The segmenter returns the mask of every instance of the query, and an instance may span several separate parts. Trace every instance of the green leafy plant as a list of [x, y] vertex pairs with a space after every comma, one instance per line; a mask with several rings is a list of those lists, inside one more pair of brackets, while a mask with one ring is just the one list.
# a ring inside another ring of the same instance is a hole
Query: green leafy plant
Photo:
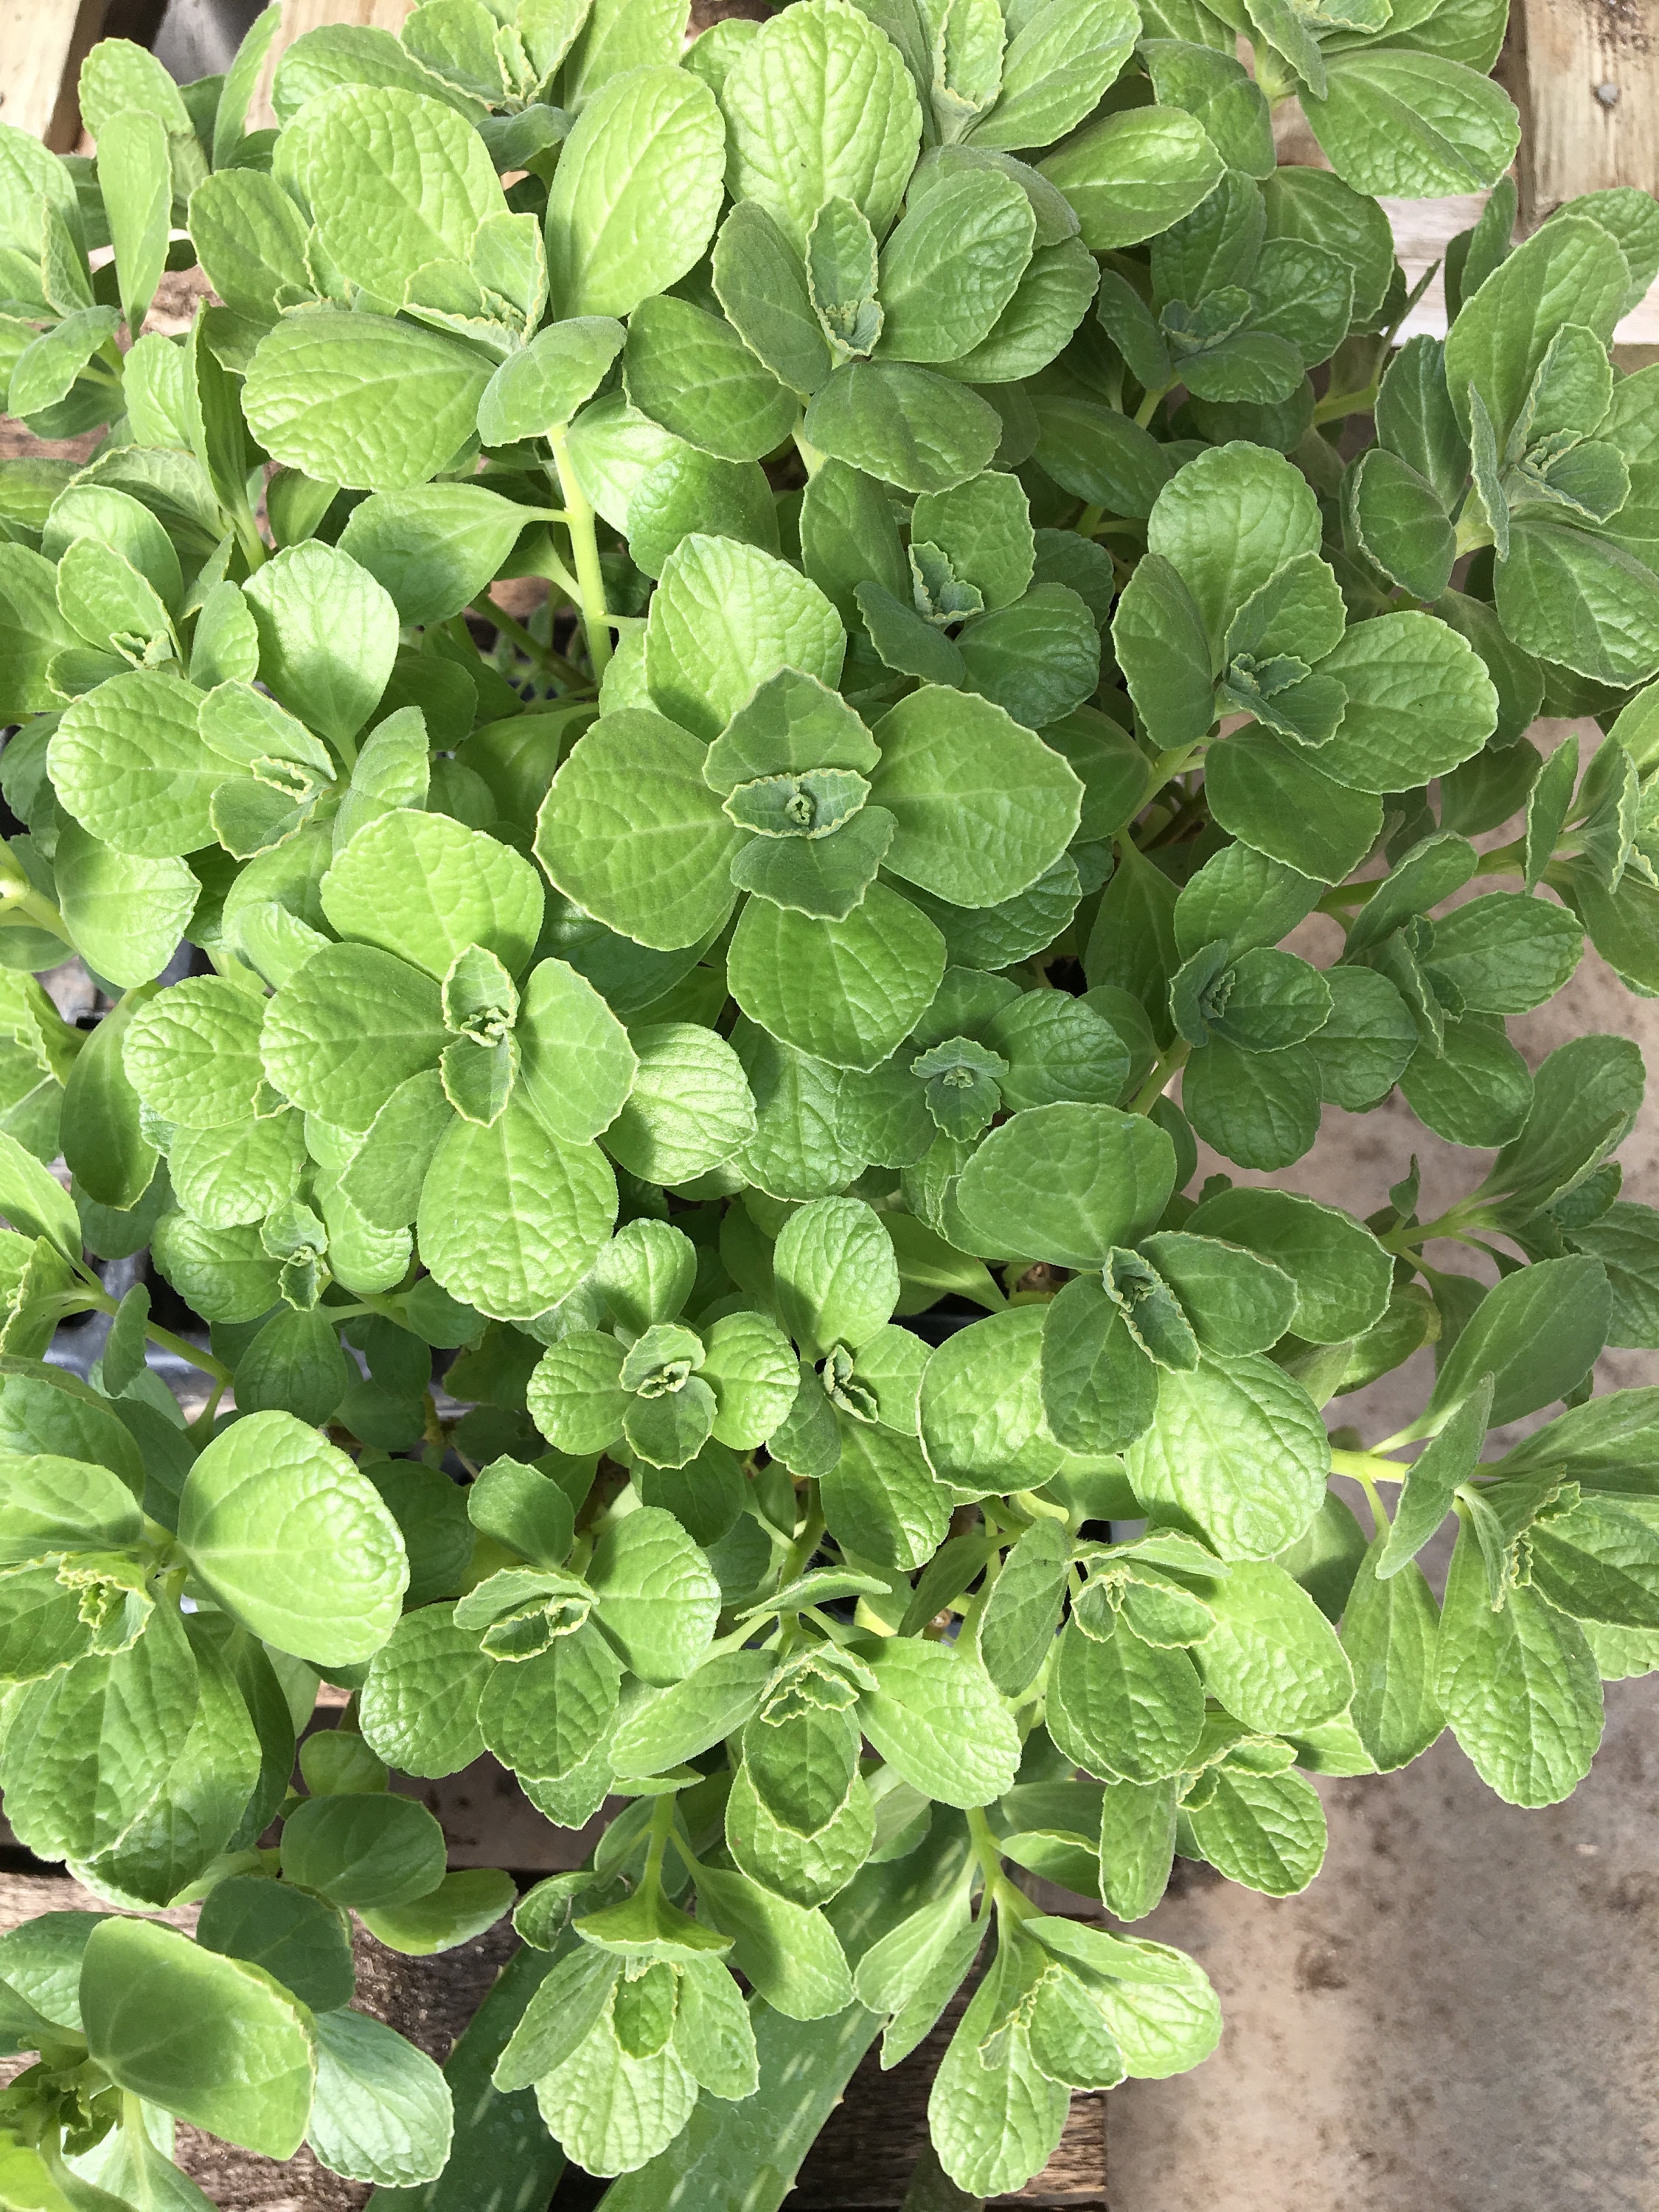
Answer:
[[[1401, 1768], [1447, 1729], [1506, 1801], [1555, 1802], [1589, 1767], [1607, 1680], [1659, 1667], [1659, 1407], [1650, 1389], [1593, 1395], [1603, 1346], [1659, 1347], [1659, 1219], [1620, 1189], [1644, 1070], [1629, 1041], [1580, 1036], [1532, 1070], [1505, 1029], [1570, 982], [1587, 939], [1637, 992], [1659, 992], [1659, 370], [1620, 374], [1610, 339], [1659, 270], [1659, 210], [1638, 191], [1592, 193], [1515, 245], [1514, 112], [1490, 82], [1503, 7], [805, 0], [685, 40], [672, 0], [424, 0], [404, 30], [313, 30], [276, 64], [273, 131], [249, 126], [278, 12], [265, 11], [224, 78], [179, 88], [136, 46], [98, 46], [81, 80], [96, 157], [61, 160], [0, 125], [0, 366], [9, 410], [45, 440], [103, 430], [91, 459], [0, 462], [0, 1790], [15, 1835], [108, 1902], [0, 1937], [3, 2033], [33, 2062], [0, 2098], [0, 2196], [49, 2210], [205, 2202], [169, 2158], [173, 2120], [453, 2209], [507, 2166], [526, 2203], [568, 2157], [614, 2181], [607, 2208], [777, 2203], [865, 2048], [899, 2063], [966, 1993], [930, 2102], [933, 2156], [960, 2203], [1017, 2190], [1048, 2160], [1073, 2093], [1195, 2065], [1220, 2032], [1206, 1975], [1167, 1946], [1040, 1909], [1036, 1879], [1132, 1928], [1158, 1903], [1177, 1854], [1276, 1897], [1314, 1879], [1325, 1824], [1310, 1778]], [[412, 1956], [461, 1944], [513, 1911], [523, 1946], [443, 2073], [353, 2004], [350, 1917]], [[611, 1817], [586, 1865], [518, 1897], [503, 1871], [447, 1872], [439, 1823], [392, 1780], [452, 1775], [489, 1751], [551, 1823]], [[1449, 1207], [1421, 1218], [1417, 1169], [1346, 1212], [1296, 1188], [1327, 1108], [1364, 1113], [1398, 1093], [1425, 1128], [1478, 1155]], [[1449, 336], [1395, 343], [1411, 301], [1376, 198], [1492, 190], [1446, 258]], [[1431, 1346], [1436, 1376], [1415, 1420], [1367, 1443], [1341, 1401]], [[143, 329], [165, 270], [198, 267], [210, 291], [182, 340]], [[1271, 112], [1295, 96], [1332, 167], [1276, 169]], [[39, 980], [79, 959], [97, 1018], [71, 1024]], [[1598, 749], [1534, 740], [1540, 714], [1594, 717]], [[1449, 1518], [1457, 1533], [1442, 1602], [1419, 1558]], [[548, 591], [520, 619], [491, 590], [528, 577]], [[147, 1915], [195, 1902], [194, 1937]]]

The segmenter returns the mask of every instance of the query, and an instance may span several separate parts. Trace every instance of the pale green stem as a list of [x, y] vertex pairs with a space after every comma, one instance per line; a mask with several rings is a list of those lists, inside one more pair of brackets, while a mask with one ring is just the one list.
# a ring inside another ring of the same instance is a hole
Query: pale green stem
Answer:
[[1370, 412], [1374, 409], [1378, 395], [1378, 383], [1375, 380], [1363, 389], [1328, 396], [1316, 404], [1312, 418], [1316, 427], [1355, 412]]
[[1171, 383], [1146, 392], [1133, 418], [1137, 425], [1143, 428], [1149, 427], [1158, 407], [1173, 386]]
[[1147, 1115], [1164, 1091], [1172, 1078], [1185, 1065], [1192, 1048], [1187, 1040], [1180, 1039], [1162, 1053], [1133, 1102], [1129, 1110], [1137, 1115]]
[[0, 921], [9, 915], [52, 933], [73, 949], [72, 942], [58, 907], [20, 878], [0, 877]]
[[653, 1806], [642, 1887], [652, 1890], [659, 1886], [663, 1863], [669, 1838], [672, 1831], [675, 1809], [675, 1795], [670, 1793], [659, 1796]]
[[594, 684], [599, 684], [611, 657], [612, 646], [605, 600], [605, 587], [599, 554], [594, 510], [581, 489], [570, 459], [566, 429], [562, 426], [549, 430], [548, 435], [569, 518], [568, 526], [575, 563], [580, 611]]
[[[1365, 1486], [1377, 1481], [1403, 1482], [1409, 1470], [1406, 1465], [1382, 1456], [1382, 1447], [1356, 1452], [1334, 1449], [1331, 1453], [1331, 1472], [1354, 1479]], [[1386, 1443], [1392, 1443], [1398, 1439], [1388, 1439]]]
[[523, 625], [484, 594], [471, 603], [475, 611], [512, 641], [517, 649], [572, 688], [588, 689], [588, 680], [584, 673], [555, 648], [542, 643]]

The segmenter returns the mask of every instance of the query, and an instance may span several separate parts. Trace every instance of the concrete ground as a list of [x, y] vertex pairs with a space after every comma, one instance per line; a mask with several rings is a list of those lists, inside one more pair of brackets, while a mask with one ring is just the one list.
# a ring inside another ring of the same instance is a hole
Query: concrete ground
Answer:
[[1651, 1680], [1607, 1685], [1608, 1729], [1592, 1774], [1565, 1804], [1538, 1812], [1504, 1807], [1486, 1790], [1449, 1736], [1403, 1774], [1322, 1784], [1332, 1834], [1323, 1873], [1301, 1898], [1272, 1901], [1192, 1869], [1136, 1931], [1189, 1949], [1217, 1984], [1227, 2022], [1220, 2049], [1201, 2069], [1169, 2081], [1127, 2083], [1107, 2100], [1110, 2212], [1643, 2212], [1659, 2205], [1659, 1718]]

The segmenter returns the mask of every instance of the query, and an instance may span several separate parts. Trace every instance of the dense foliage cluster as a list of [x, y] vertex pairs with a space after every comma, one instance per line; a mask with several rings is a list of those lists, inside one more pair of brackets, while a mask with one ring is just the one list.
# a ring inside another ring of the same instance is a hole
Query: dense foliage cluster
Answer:
[[[1018, 2187], [1052, 2153], [1073, 2091], [1191, 2067], [1219, 2033], [1206, 1975], [1171, 1948], [1039, 1911], [1028, 1875], [1139, 1920], [1181, 1854], [1275, 1896], [1314, 1878], [1325, 1824], [1310, 1777], [1398, 1769], [1450, 1729], [1492, 1788], [1522, 1806], [1565, 1796], [1595, 1752], [1604, 1680], [1659, 1666], [1659, 1393], [1590, 1394], [1601, 1347], [1659, 1346], [1659, 1221], [1619, 1191], [1644, 1071], [1627, 1040], [1581, 1036], [1531, 1073], [1504, 1026], [1569, 981], [1587, 937], [1638, 992], [1659, 983], [1659, 369], [1620, 375], [1609, 339], [1659, 269], [1659, 207], [1632, 191], [1577, 201], [1517, 246], [1497, 0], [805, 0], [684, 43], [684, 0], [422, 0], [404, 33], [325, 28], [282, 54], [270, 131], [247, 127], [276, 8], [224, 77], [179, 89], [134, 46], [98, 46], [81, 81], [96, 159], [60, 160], [0, 127], [0, 384], [43, 439], [109, 426], [91, 461], [0, 465], [0, 786], [17, 825], [0, 864], [0, 1789], [15, 1835], [111, 1902], [0, 1938], [3, 2033], [36, 2060], [0, 2100], [0, 2194], [51, 2210], [204, 2203], [167, 2157], [173, 2118], [398, 2191], [440, 2175], [455, 2207], [507, 2155], [621, 2176], [606, 2204], [775, 2204], [864, 2047], [896, 2063], [971, 1986], [931, 2100], [937, 2159], [966, 2202]], [[447, 1873], [438, 1822], [390, 1779], [450, 1775], [489, 1750], [564, 1827], [619, 1805], [588, 1865], [517, 1902], [525, 1951], [476, 2033], [453, 2157], [451, 2083], [353, 2002], [349, 1916], [410, 1954], [459, 1944], [514, 1905], [505, 1873]], [[1364, 1112], [1398, 1091], [1425, 1128], [1480, 1155], [1450, 1210], [1421, 1220], [1414, 1168], [1361, 1220], [1296, 1190], [1326, 1106]], [[1409, 301], [1376, 196], [1497, 187], [1447, 258], [1449, 337], [1394, 343]], [[1438, 1372], [1419, 1419], [1369, 1447], [1341, 1423], [1344, 1397], [1432, 1344]], [[199, 264], [212, 294], [182, 339], [142, 330], [162, 271]], [[1271, 110], [1296, 96], [1331, 167], [1275, 170]], [[70, 1026], [36, 978], [78, 955], [100, 1018]], [[46, 1354], [89, 1314], [112, 1317], [86, 1379]], [[1597, 718], [1594, 757], [1528, 735], [1540, 714]], [[527, 624], [487, 596], [514, 575], [551, 585]], [[1443, 1607], [1417, 1556], [1455, 1514]], [[323, 1679], [350, 1703], [295, 1759]], [[1496, 1457], [1487, 1431], [1560, 1402], [1553, 1419]], [[182, 1405], [146, 1345], [203, 1370]], [[194, 1938], [145, 1913], [199, 1900]]]

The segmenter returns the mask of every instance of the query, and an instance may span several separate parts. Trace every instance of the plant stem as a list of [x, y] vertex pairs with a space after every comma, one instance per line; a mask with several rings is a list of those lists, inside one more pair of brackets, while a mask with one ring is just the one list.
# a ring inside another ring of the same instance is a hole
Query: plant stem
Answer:
[[1129, 1110], [1137, 1115], [1148, 1115], [1164, 1092], [1171, 1079], [1185, 1065], [1192, 1048], [1187, 1040], [1181, 1038], [1162, 1053], [1132, 1103]]
[[[152, 1322], [147, 1323], [144, 1332], [146, 1338], [214, 1379], [220, 1386], [221, 1393], [234, 1380], [232, 1370], [215, 1356], [164, 1328]], [[98, 1293], [87, 1300], [88, 1308], [114, 1316], [118, 1303], [100, 1289]]]
[[489, 598], [487, 592], [471, 603], [473, 610], [509, 639], [518, 649], [573, 689], [589, 689], [587, 677], [556, 648], [538, 641], [531, 631]]
[[1353, 1478], [1367, 1488], [1376, 1480], [1403, 1482], [1408, 1471], [1405, 1464], [1383, 1458], [1376, 1449], [1355, 1452], [1333, 1449], [1331, 1453], [1332, 1472]]
[[1400, 1256], [1419, 1257], [1419, 1248], [1428, 1242], [1438, 1239], [1463, 1241], [1470, 1230], [1495, 1228], [1486, 1208], [1468, 1200], [1457, 1202], [1429, 1224], [1397, 1229], [1378, 1237], [1384, 1249]]
[[662, 1867], [668, 1840], [672, 1829], [675, 1808], [675, 1793], [670, 1792], [659, 1796], [653, 1805], [642, 1884], [643, 1887], [654, 1889], [659, 1886]]
[[1148, 392], [1133, 418], [1139, 427], [1145, 428], [1149, 426], [1158, 405], [1174, 386], [1171, 383]]
[[73, 950], [72, 942], [58, 907], [20, 878], [0, 876], [0, 921], [12, 916], [54, 935]]
[[786, 1557], [780, 1577], [779, 1588], [785, 1589], [799, 1576], [817, 1545], [826, 1525], [819, 1499], [817, 1484], [814, 1482], [809, 1486], [805, 1517], [801, 1528]]
[[562, 426], [549, 430], [548, 435], [569, 518], [568, 526], [576, 567], [581, 617], [594, 684], [599, 684], [610, 660], [612, 649], [603, 574], [599, 555], [594, 511], [580, 486], [569, 457], [566, 428]]
[[1375, 380], [1363, 389], [1328, 396], [1316, 404], [1312, 416], [1316, 427], [1355, 412], [1370, 412], [1374, 409], [1378, 394], [1378, 383]]
[[1353, 1477], [1362, 1488], [1373, 1518], [1374, 1539], [1382, 1539], [1390, 1529], [1391, 1524], [1375, 1486], [1375, 1480], [1370, 1474], [1356, 1470]]

